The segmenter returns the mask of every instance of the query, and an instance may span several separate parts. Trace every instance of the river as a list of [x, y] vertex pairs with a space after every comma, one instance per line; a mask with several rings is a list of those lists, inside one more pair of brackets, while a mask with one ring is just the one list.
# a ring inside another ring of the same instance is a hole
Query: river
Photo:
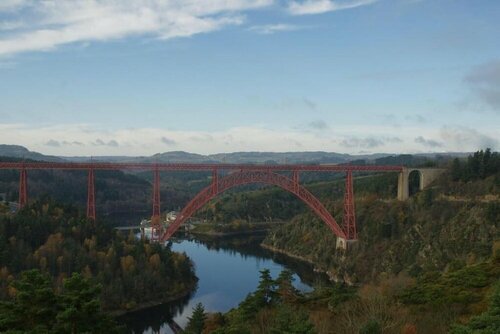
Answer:
[[186, 324], [194, 306], [201, 301], [207, 312], [225, 312], [238, 305], [248, 294], [256, 289], [259, 279], [259, 270], [266, 268], [270, 270], [272, 275], [275, 279], [283, 269], [287, 268], [294, 272], [295, 286], [302, 291], [310, 291], [313, 284], [327, 281], [326, 275], [315, 273], [309, 264], [303, 263], [261, 248], [262, 235], [201, 240], [189, 238], [176, 239], [172, 243], [172, 250], [179, 252], [184, 252], [194, 261], [196, 274], [199, 280], [197, 289], [190, 295], [180, 300], [127, 314], [117, 319], [126, 326], [129, 333], [173, 333], [171, 327], [178, 325], [183, 328]]

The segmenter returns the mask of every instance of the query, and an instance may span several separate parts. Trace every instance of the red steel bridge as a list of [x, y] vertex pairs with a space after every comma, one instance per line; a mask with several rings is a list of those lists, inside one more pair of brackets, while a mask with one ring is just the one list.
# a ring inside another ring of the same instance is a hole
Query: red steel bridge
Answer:
[[[19, 191], [19, 204], [21, 208], [28, 202], [28, 170], [82, 170], [88, 172], [88, 185], [87, 218], [96, 219], [94, 175], [95, 171], [104, 170], [137, 171], [152, 171], [154, 175], [153, 189], [152, 238], [157, 241], [166, 241], [174, 234], [177, 229], [199, 209], [216, 196], [233, 187], [253, 183], [263, 183], [277, 186], [295, 195], [312, 209], [329, 227], [336, 236], [347, 241], [357, 240], [353, 185], [352, 176], [353, 172], [402, 172], [405, 168], [401, 166], [359, 165], [305, 165], [297, 164], [269, 165], [247, 164], [203, 164], [181, 163], [114, 163], [94, 162], [88, 163], [56, 162], [0, 162], [0, 169], [19, 170], [20, 174]], [[160, 171], [205, 171], [212, 172], [211, 184], [202, 190], [183, 208], [174, 221], [164, 231], [160, 222]], [[341, 227], [336, 221], [332, 215], [315, 196], [300, 184], [300, 172], [341, 172], [346, 173], [343, 220]], [[226, 172], [222, 176], [221, 171]]]

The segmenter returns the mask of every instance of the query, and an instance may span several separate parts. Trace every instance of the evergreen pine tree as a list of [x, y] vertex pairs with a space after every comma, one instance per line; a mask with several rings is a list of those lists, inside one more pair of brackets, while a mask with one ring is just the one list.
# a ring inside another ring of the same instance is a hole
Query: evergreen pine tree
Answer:
[[260, 271], [260, 281], [254, 296], [255, 298], [256, 306], [259, 308], [272, 304], [276, 299], [276, 282], [272, 278], [270, 274], [270, 269], [264, 269]]
[[186, 327], [185, 332], [185, 333], [192, 334], [201, 334], [203, 330], [205, 323], [207, 317], [203, 306], [202, 303], [198, 303], [193, 310], [193, 312], [192, 316], [188, 318], [189, 321]]
[[95, 333], [99, 333], [103, 332], [110, 333], [116, 332], [117, 328], [111, 319], [105, 315], [101, 313], [99, 297], [100, 287], [93, 285], [79, 273], [74, 273], [71, 277], [65, 280], [63, 286], [63, 291], [59, 298], [61, 310], [58, 314], [56, 326], [57, 330], [62, 333], [81, 333], [86, 332]]
[[297, 300], [300, 294], [300, 293], [293, 285], [294, 278], [293, 277], [293, 273], [289, 270], [283, 270], [276, 281], [277, 287], [277, 294], [280, 302], [293, 302]]
[[451, 169], [451, 176], [453, 181], [457, 181], [461, 179], [462, 175], [461, 164], [459, 159], [457, 158], [456, 157], [453, 161]]
[[22, 273], [21, 278], [13, 283], [12, 286], [15, 290], [15, 296], [13, 302], [3, 302], [0, 308], [0, 330], [7, 330], [5, 329], [40, 332], [47, 332], [51, 327], [56, 314], [56, 299], [49, 278], [38, 270], [31, 270]]

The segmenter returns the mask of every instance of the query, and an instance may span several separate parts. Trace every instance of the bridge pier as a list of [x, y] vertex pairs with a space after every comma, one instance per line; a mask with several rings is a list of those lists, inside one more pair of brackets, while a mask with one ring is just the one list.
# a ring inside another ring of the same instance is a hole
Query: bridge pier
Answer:
[[90, 168], [88, 172], [88, 188], [87, 209], [87, 218], [93, 220], [97, 219], [96, 218], [95, 199], [95, 190], [94, 173], [94, 169]]
[[27, 189], [27, 172], [25, 168], [22, 168], [20, 171], [19, 195], [19, 207], [22, 208], [26, 205], [28, 200]]
[[403, 167], [401, 171], [398, 176], [398, 191], [397, 196], [398, 200], [403, 201], [407, 200], [409, 197], [409, 176], [413, 171], [417, 171], [419, 174], [419, 190], [424, 190], [445, 171], [444, 169], [434, 168], [409, 168]]
[[343, 225], [343, 229], [347, 240], [357, 240], [357, 233], [355, 215], [354, 196], [353, 189], [352, 170], [348, 170], [346, 173], [346, 178], [344, 200]]
[[341, 249], [346, 251], [351, 250], [354, 248], [358, 241], [357, 239], [355, 240], [350, 240], [342, 238], [337, 236], [336, 247], [336, 249]]
[[154, 171], [153, 192], [153, 211], [151, 221], [151, 241], [160, 241], [162, 234], [162, 230], [160, 212], [160, 179], [159, 170], [157, 166]]
[[397, 196], [398, 200], [403, 201], [407, 200], [409, 197], [409, 173], [407, 168], [403, 168], [403, 170], [399, 173], [398, 178], [398, 189]]
[[217, 169], [213, 169], [212, 172], [212, 192], [215, 194], [219, 193], [218, 192], [218, 171]]
[[297, 195], [299, 191], [300, 180], [299, 182], [300, 175], [299, 177], [299, 171], [293, 171], [292, 177], [294, 190], [294, 191]]

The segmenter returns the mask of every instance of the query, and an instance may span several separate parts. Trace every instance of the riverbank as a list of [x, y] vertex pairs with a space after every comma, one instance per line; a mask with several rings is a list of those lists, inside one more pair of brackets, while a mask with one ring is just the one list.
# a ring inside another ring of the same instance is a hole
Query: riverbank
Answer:
[[140, 303], [141, 304], [136, 304], [133, 308], [125, 310], [116, 310], [106, 311], [109, 315], [116, 318], [119, 317], [136, 312], [157, 306], [164, 304], [178, 301], [184, 299], [188, 297], [196, 291], [197, 285], [198, 280], [195, 284], [184, 291], [164, 299]]
[[300, 256], [285, 250], [268, 245], [264, 243], [259, 244], [262, 248], [270, 251], [306, 263], [312, 267], [314, 272], [317, 273], [325, 274], [330, 282], [341, 283], [346, 284], [350, 286], [356, 286], [358, 287], [362, 285], [358, 282], [354, 281], [350, 276], [346, 274], [342, 275], [338, 272], [334, 272], [323, 267], [319, 267], [318, 263], [306, 257]]
[[317, 273], [321, 273], [327, 275], [331, 282], [344, 282], [350, 285], [355, 285], [350, 282], [340, 278], [330, 271], [323, 268], [318, 267], [317, 263], [305, 257], [294, 254], [285, 250], [281, 249], [262, 243], [261, 242], [260, 246], [265, 249], [273, 252], [278, 253], [291, 258], [307, 263], [313, 267], [313, 271]]
[[327, 272], [316, 267], [317, 265], [313, 261], [309, 259], [289, 252], [282, 249], [277, 248], [263, 243], [261, 243], [260, 246], [265, 249], [270, 250], [270, 251], [282, 254], [288, 257], [302, 261], [314, 266], [314, 270], [317, 272], [321, 272], [325, 273]]
[[190, 231], [189, 233], [194, 235], [196, 236], [217, 237], [226, 237], [237, 236], [263, 234], [267, 233], [270, 229], [263, 229], [259, 230], [247, 230], [230, 232], [208, 231]]
[[278, 225], [286, 224], [288, 222], [257, 222], [259, 223], [217, 224], [205, 224], [199, 225], [192, 229], [188, 231], [190, 233], [194, 235], [208, 236], [213, 237], [227, 237], [245, 235], [261, 234], [269, 232], [272, 228]]

